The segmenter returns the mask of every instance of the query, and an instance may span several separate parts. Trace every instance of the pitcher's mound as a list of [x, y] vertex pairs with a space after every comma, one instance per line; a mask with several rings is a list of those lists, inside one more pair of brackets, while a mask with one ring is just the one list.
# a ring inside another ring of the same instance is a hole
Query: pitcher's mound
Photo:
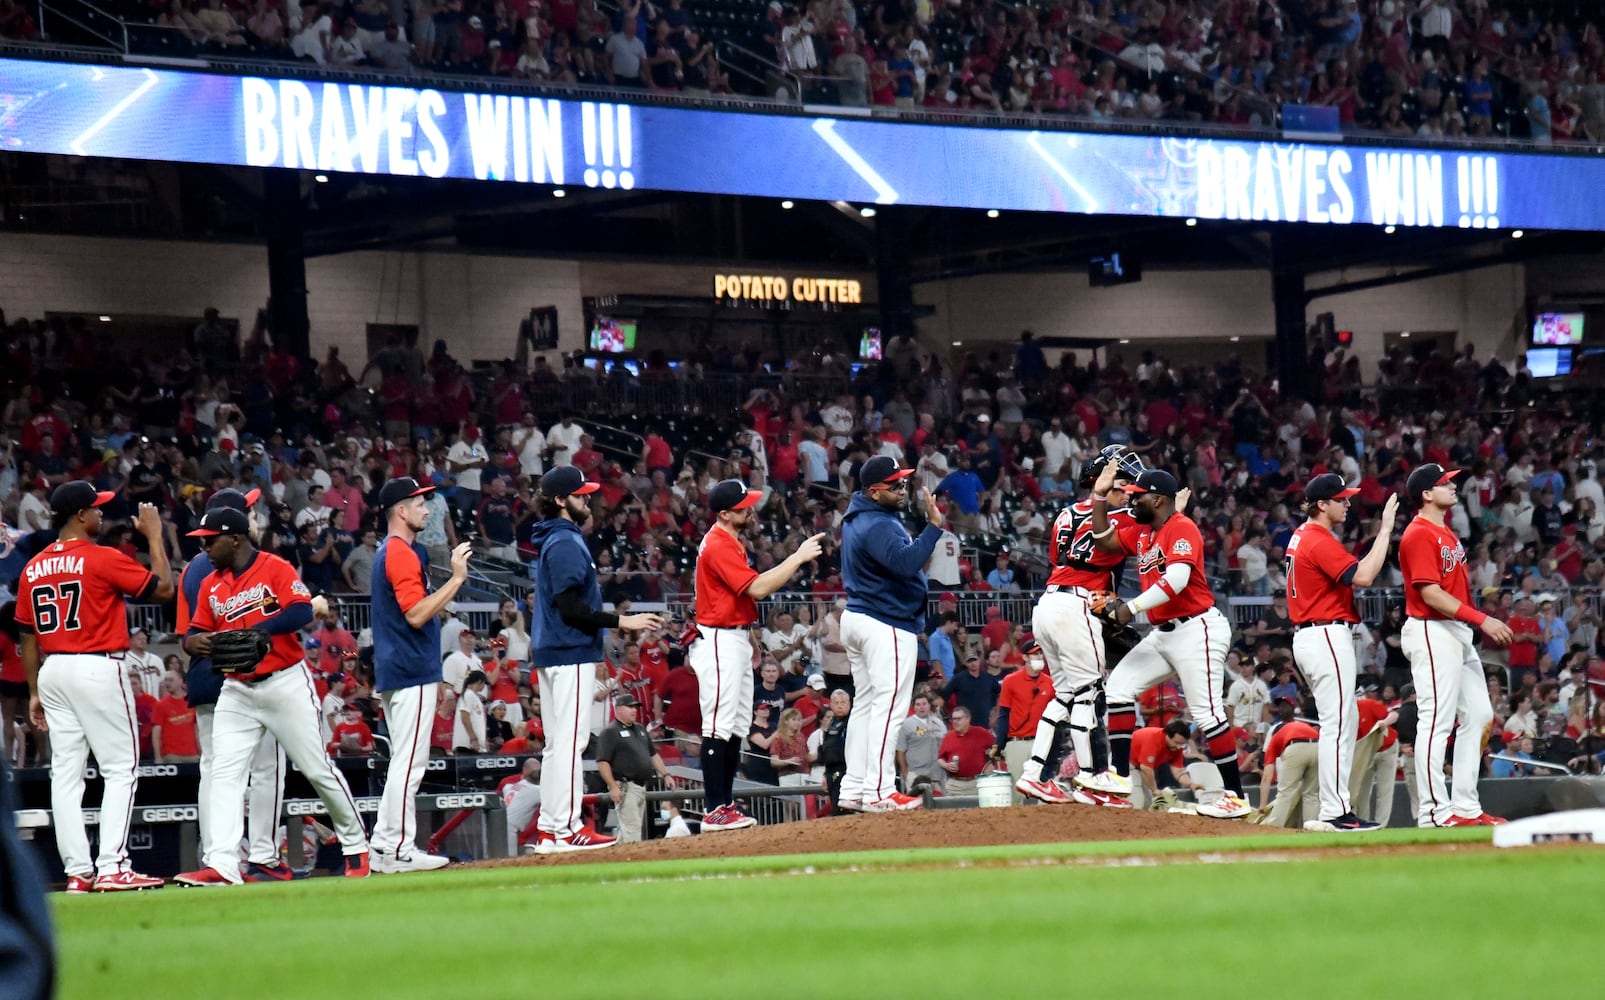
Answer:
[[706, 834], [554, 856], [508, 859], [491, 864], [540, 864], [582, 862], [645, 861], [716, 857], [764, 856], [874, 850], [1106, 841], [1136, 841], [1167, 838], [1230, 836], [1261, 832], [1270, 837], [1290, 831], [1189, 815], [1077, 806], [1033, 806], [1008, 808], [937, 809], [877, 815], [851, 815]]

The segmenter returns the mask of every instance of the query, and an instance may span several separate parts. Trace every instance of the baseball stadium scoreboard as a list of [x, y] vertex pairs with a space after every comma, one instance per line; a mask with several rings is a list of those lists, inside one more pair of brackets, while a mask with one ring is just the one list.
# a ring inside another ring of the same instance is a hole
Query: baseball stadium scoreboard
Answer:
[[484, 181], [1044, 212], [1467, 229], [1605, 229], [1605, 199], [1579, 195], [1605, 189], [1605, 157], [1592, 147], [1535, 152], [1440, 145], [1424, 148], [1335, 142], [1173, 137], [891, 121], [828, 108], [835, 117], [734, 103], [733, 110], [548, 98], [531, 91], [518, 93], [242, 75], [164, 68], [0, 58], [0, 148], [31, 152]]

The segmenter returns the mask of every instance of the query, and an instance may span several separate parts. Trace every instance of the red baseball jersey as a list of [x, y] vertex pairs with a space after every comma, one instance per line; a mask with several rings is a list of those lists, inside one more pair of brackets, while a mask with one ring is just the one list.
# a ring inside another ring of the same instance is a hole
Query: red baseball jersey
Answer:
[[[1363, 738], [1371, 733], [1377, 724], [1389, 714], [1389, 708], [1377, 699], [1361, 697], [1357, 699], [1359, 722], [1358, 737]], [[1397, 734], [1393, 728], [1389, 726], [1379, 748], [1381, 750], [1388, 750], [1397, 742]]]
[[[1050, 538], [1050, 555], [1053, 568], [1047, 585], [1080, 587], [1090, 590], [1114, 590], [1113, 574], [1124, 563], [1125, 555], [1098, 548], [1093, 537], [1092, 503], [1086, 499], [1062, 510], [1053, 522]], [[1127, 509], [1108, 511], [1108, 519], [1125, 551], [1135, 551], [1137, 538], [1141, 530]]]
[[1213, 608], [1215, 603], [1204, 568], [1202, 537], [1194, 521], [1182, 514], [1174, 512], [1156, 532], [1151, 526], [1143, 526], [1137, 537], [1136, 551], [1140, 585], [1144, 591], [1160, 581], [1168, 565], [1176, 561], [1192, 566], [1188, 584], [1169, 601], [1147, 612], [1150, 623], [1156, 625], [1174, 619], [1191, 617]]
[[1167, 765], [1177, 768], [1185, 767], [1184, 755], [1180, 749], [1173, 750], [1169, 746], [1163, 729], [1159, 727], [1146, 727], [1136, 731], [1131, 737], [1130, 760], [1132, 765], [1148, 767], [1157, 771], [1161, 767]]
[[[190, 627], [202, 633], [256, 627], [290, 605], [310, 603], [310, 592], [289, 563], [276, 555], [258, 551], [247, 568], [237, 575], [232, 570], [217, 569], [202, 581], [199, 600]], [[253, 675], [259, 677], [295, 666], [305, 658], [299, 633], [272, 635], [271, 649]]]
[[1352, 581], [1359, 562], [1328, 529], [1307, 520], [1292, 535], [1287, 548], [1287, 588], [1290, 618], [1297, 624], [1319, 621], [1357, 622]]
[[1295, 740], [1317, 741], [1320, 735], [1315, 728], [1303, 722], [1294, 720], [1280, 726], [1272, 735], [1266, 746], [1264, 763], [1267, 767], [1273, 765], [1286, 749], [1289, 744]]
[[1007, 710], [1009, 714], [1008, 738], [1034, 738], [1038, 723], [1047, 704], [1053, 699], [1055, 692], [1051, 678], [1046, 670], [1033, 677], [1024, 669], [1017, 669], [1006, 676], [1002, 682], [997, 704], [1000, 711]]
[[0, 682], [21, 684], [26, 682], [26, 676], [22, 663], [18, 646], [7, 634], [0, 632]]
[[1463, 544], [1451, 530], [1418, 516], [1406, 527], [1398, 551], [1406, 589], [1406, 613], [1408, 617], [1425, 619], [1452, 620], [1452, 616], [1445, 616], [1430, 608], [1421, 597], [1420, 588], [1430, 584], [1438, 584], [1449, 594], [1463, 603], [1470, 603], [1469, 581]]
[[758, 620], [756, 601], [745, 592], [759, 574], [748, 563], [746, 551], [739, 539], [723, 528], [715, 527], [708, 531], [700, 546], [695, 572], [696, 620], [698, 624], [720, 628], [743, 628]]
[[129, 645], [125, 597], [143, 598], [155, 591], [159, 581], [145, 568], [120, 551], [82, 538], [52, 544], [29, 562], [23, 572], [16, 611], [17, 626], [34, 633], [42, 655], [125, 651]]

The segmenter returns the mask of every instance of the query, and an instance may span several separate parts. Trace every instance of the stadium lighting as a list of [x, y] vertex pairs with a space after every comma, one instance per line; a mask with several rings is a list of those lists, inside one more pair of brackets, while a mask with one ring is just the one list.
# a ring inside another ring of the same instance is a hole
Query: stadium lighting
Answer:
[[1411, 331], [1401, 331], [1399, 335], [1402, 339], [1407, 339], [1411, 337]]
[[1189, 227], [1196, 227], [1198, 224], [1198, 220], [1195, 218], [1188, 218], [1185, 224]]
[[995, 219], [1000, 216], [1000, 212], [996, 209], [989, 209], [986, 214], [989, 219]]
[[859, 209], [859, 214], [864, 218], [872, 218], [876, 216], [876, 209], [870, 206], [865, 206]]
[[1388, 225], [1384, 227], [1384, 233], [1390, 235], [1395, 233], [1396, 227], [1392, 225]]
[[1130, 338], [1123, 338], [1119, 340], [1119, 343], [1123, 345], [1130, 344], [1131, 342]]
[[329, 177], [325, 174], [319, 173], [314, 176], [314, 181], [320, 184], [325, 184], [329, 182]]
[[562, 188], [555, 188], [552, 192], [552, 196], [555, 198], [562, 198], [566, 197], [566, 190]]
[[1521, 239], [1525, 235], [1523, 230], [1518, 229], [1513, 231], [1511, 235], [1513, 239]]
[[793, 209], [795, 203], [791, 200], [784, 200], [780, 202], [780, 207], [784, 210], [789, 210]]
[[1229, 338], [1229, 341], [1233, 343], [1239, 343], [1242, 337], [1234, 335]]
[[107, 323], [112, 322], [112, 317], [108, 315], [100, 315], [98, 318], [100, 322]]

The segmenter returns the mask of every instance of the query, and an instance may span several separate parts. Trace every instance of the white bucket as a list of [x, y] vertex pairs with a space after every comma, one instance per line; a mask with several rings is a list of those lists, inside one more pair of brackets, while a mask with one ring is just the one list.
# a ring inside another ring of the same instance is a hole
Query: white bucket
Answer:
[[1013, 780], [1008, 774], [992, 773], [976, 778], [976, 787], [979, 805], [984, 808], [1006, 808], [1012, 806]]

